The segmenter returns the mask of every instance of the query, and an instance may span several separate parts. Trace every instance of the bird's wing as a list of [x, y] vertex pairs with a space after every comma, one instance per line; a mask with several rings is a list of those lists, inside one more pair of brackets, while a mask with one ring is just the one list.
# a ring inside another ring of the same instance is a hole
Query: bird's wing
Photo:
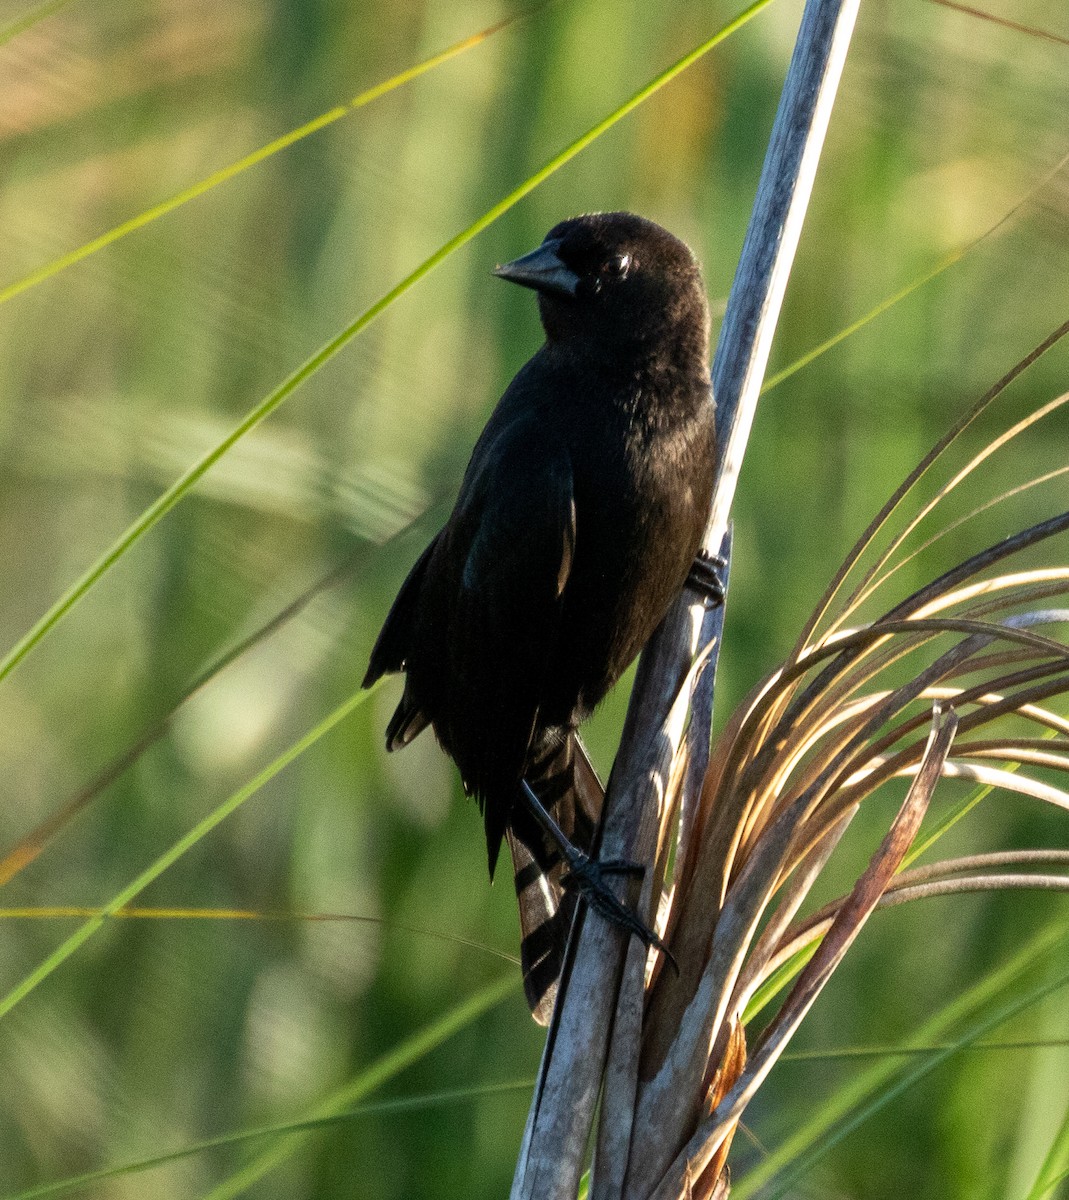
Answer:
[[457, 575], [448, 632], [449, 699], [444, 716], [443, 740], [459, 765], [466, 786], [483, 804], [490, 859], [493, 866], [526, 760], [556, 650], [563, 594], [571, 569], [575, 548], [576, 522], [571, 463], [566, 449], [541, 422], [529, 418], [511, 422], [479, 453], [446, 532], [450, 541], [445, 550]]
[[[426, 548], [407, 576], [388, 614], [374, 646], [362, 687], [371, 687], [381, 676], [403, 670], [410, 654], [422, 585], [440, 533]], [[402, 698], [387, 727], [386, 736], [387, 750], [394, 750], [405, 746], [429, 724], [429, 719], [406, 685]]]
[[439, 536], [438, 534], [425, 549], [408, 574], [391, 607], [372, 651], [362, 687], [369, 688], [383, 675], [402, 671], [409, 653], [420, 588]]

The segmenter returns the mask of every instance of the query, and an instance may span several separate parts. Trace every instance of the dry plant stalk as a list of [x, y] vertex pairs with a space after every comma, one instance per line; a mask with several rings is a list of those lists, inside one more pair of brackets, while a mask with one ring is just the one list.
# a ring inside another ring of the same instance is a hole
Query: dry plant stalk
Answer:
[[[860, 0], [807, 0], [713, 366], [713, 382], [718, 408], [719, 464], [705, 550], [726, 553], [730, 546], [728, 514], [785, 289]], [[577, 920], [571, 939], [567, 985], [554, 1013], [514, 1178], [511, 1200], [571, 1200], [576, 1196], [603, 1078], [617, 1081], [603, 1093], [614, 1116], [600, 1120], [598, 1156], [607, 1195], [618, 1194], [623, 1179], [614, 1179], [609, 1164], [620, 1163], [619, 1145], [629, 1143], [628, 1099], [637, 1087], [637, 1048], [643, 1003], [644, 953], [601, 919]], [[670, 844], [664, 835], [682, 782], [683, 828], [691, 828], [707, 755], [712, 689], [708, 676], [693, 699], [699, 716], [684, 739], [692, 676], [687, 672], [700, 647], [719, 637], [720, 615], [684, 593], [670, 611], [642, 657], [608, 793], [601, 846], [601, 856], [649, 864], [638, 908], [649, 912], [659, 890], [659, 873]], [[685, 740], [685, 761], [676, 757]]]
[[[893, 558], [919, 523], [990, 455], [1069, 400], [1062, 396], [994, 441], [952, 478], [872, 563], [850, 597], [833, 613], [833, 601], [892, 513], [942, 453], [1015, 378], [1069, 331], [1067, 322], [993, 387], [907, 478], [863, 536], [812, 615], [787, 662], [734, 713], [712, 753], [708, 748], [712, 685], [723, 614], [681, 596], [642, 658], [609, 790], [601, 854], [651, 864], [627, 900], [663, 934], [679, 967], [678, 975], [598, 917], [575, 921], [567, 979], [550, 1030], [513, 1185], [512, 1200], [572, 1200], [577, 1193], [596, 1106], [601, 1103], [589, 1193], [593, 1200], [708, 1200], [729, 1195], [728, 1149], [743, 1112], [874, 908], [923, 896], [999, 886], [1069, 889], [1069, 856], [1060, 850], [984, 856], [900, 872], [937, 782], [942, 777], [968, 778], [1069, 807], [1069, 794], [1006, 767], [1069, 768], [1069, 724], [1043, 705], [1069, 690], [1069, 649], [1034, 630], [1069, 620], [1069, 610], [1042, 607], [1069, 591], [1069, 566], [992, 575], [1005, 561], [1069, 528], [1066, 513], [989, 547], [873, 621], [847, 627], [862, 605], [906, 563], [963, 520], [955, 521], [897, 562]], [[722, 454], [706, 546], [730, 554], [728, 511], [859, 0], [808, 0], [712, 371]], [[798, 915], [817, 877], [867, 796], [895, 776], [913, 776], [907, 799], [850, 895], [803, 920]], [[747, 1048], [746, 1025], [803, 955], [812, 955], [752, 1049]], [[1016, 715], [1044, 735], [1023, 739], [1002, 728]], [[903, 682], [903, 663], [936, 648]], [[1007, 496], [1057, 479], [1056, 471], [1023, 484]], [[986, 737], [954, 742], [983, 726]]]

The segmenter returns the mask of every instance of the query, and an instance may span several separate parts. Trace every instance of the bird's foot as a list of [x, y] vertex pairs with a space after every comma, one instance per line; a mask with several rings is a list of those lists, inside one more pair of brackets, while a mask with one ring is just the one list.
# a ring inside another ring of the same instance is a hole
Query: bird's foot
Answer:
[[724, 603], [725, 589], [720, 573], [727, 565], [725, 558], [719, 554], [709, 554], [700, 549], [687, 576], [687, 585], [700, 594], [713, 607]]
[[646, 947], [661, 951], [678, 975], [678, 965], [665, 943], [616, 896], [606, 882], [606, 876], [619, 875], [641, 878], [645, 872], [640, 864], [624, 860], [609, 860], [598, 862], [574, 847], [543, 805], [526, 780], [521, 780], [521, 795], [528, 809], [558, 848], [568, 868], [561, 881], [565, 889], [578, 891], [591, 908], [613, 924], [640, 939]]
[[566, 856], [569, 868], [562, 881], [565, 888], [578, 891], [590, 907], [611, 923], [640, 939], [647, 949], [654, 948], [663, 954], [678, 975], [679, 971], [677, 962], [662, 939], [619, 899], [608, 885], [605, 876], [621, 875], [637, 878], [644, 876], [644, 868], [639, 864], [623, 860], [597, 861], [573, 849], [572, 853]]

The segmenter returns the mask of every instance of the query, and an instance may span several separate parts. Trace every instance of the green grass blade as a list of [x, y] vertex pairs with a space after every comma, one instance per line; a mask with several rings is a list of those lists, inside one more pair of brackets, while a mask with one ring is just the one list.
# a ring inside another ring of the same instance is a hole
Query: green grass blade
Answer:
[[1050, 1197], [1053, 1193], [1055, 1188], [1069, 1178], [1069, 1167], [1062, 1170], [1044, 1185], [1044, 1190], [1040, 1195], [1044, 1197]]
[[822, 1156], [873, 1113], [956, 1053], [1069, 981], [1069, 969], [1000, 1005], [994, 1014], [981, 1017], [1009, 991], [1020, 988], [1023, 977], [1064, 944], [1069, 928], [1063, 921], [1042, 931], [1011, 959], [941, 1009], [918, 1031], [917, 1042], [938, 1042], [948, 1030], [967, 1021], [973, 1024], [925, 1061], [904, 1069], [898, 1060], [882, 1062], [847, 1083], [823, 1103], [817, 1112], [780, 1146], [732, 1186], [734, 1200], [744, 1200], [760, 1191], [764, 1200], [784, 1195]]
[[1067, 1106], [1061, 1125], [1050, 1147], [1033, 1185], [1027, 1194], [1026, 1200], [1046, 1200], [1069, 1174], [1069, 1106]]
[[72, 0], [48, 0], [32, 9], [21, 17], [17, 18], [4, 27], [0, 29], [0, 48], [41, 21], [53, 15], [69, 4]]
[[[980, 785], [960, 801], [956, 803], [926, 836], [917, 842], [903, 862], [902, 869], [907, 869], [965, 817], [994, 790], [993, 785]], [[1016, 769], [1014, 763], [1005, 768], [1012, 771]]]
[[[360, 93], [347, 102], [340, 104], [200, 180], [166, 199], [0, 289], [0, 305], [212, 190], [289, 147], [478, 45], [509, 25], [538, 10], [530, 9], [504, 19], [481, 31], [457, 41], [445, 49]], [[0, 44], [70, 1], [53, 0], [11, 27], [15, 33], [0, 32]]]
[[859, 331], [887, 311], [936, 278], [999, 233], [1013, 226], [1017, 218], [1026, 212], [1031, 201], [1058, 176], [1069, 162], [1068, 154], [1042, 177], [988, 228], [970, 241], [951, 250], [931, 268], [876, 305], [866, 313], [776, 373], [767, 378], [762, 388], [762, 394], [768, 392]]
[[909, 1058], [945, 1050], [980, 1052], [1006, 1052], [1069, 1047], [1069, 1039], [1035, 1039], [1030, 1040], [996, 1041], [979, 1041], [963, 1047], [952, 1041], [923, 1044], [858, 1046], [824, 1050], [788, 1051], [781, 1056], [780, 1062], [825, 1062], [892, 1057]]
[[[748, 1005], [743, 1016], [744, 1023], [748, 1023], [762, 1011], [779, 993], [783, 991], [804, 967], [817, 949], [814, 944], [806, 946], [781, 965], [758, 987]], [[993, 785], [980, 785], [950, 810], [947, 814], [923, 840], [917, 842], [903, 860], [900, 870], [905, 870], [970, 813], [988, 795], [994, 790]], [[1053, 731], [1049, 731], [1043, 736], [1054, 737]], [[1006, 769], [1015, 770], [1016, 766], [1012, 764]]]
[[86, 921], [39, 965], [0, 999], [0, 1019], [9, 1012], [95, 934], [116, 910], [126, 906], [182, 856], [233, 813], [267, 783], [349, 715], [373, 694], [373, 688], [355, 693], [204, 818], [102, 907], [99, 914]]
[[[158, 1168], [209, 1151], [260, 1139], [313, 1132], [369, 1116], [402, 1111], [418, 1111], [498, 1094], [530, 1089], [535, 1081], [525, 1080], [365, 1104], [332, 1114], [303, 1120], [255, 1127], [206, 1139], [169, 1152], [37, 1186], [6, 1196], [2, 1200], [41, 1200], [45, 1197], [69, 1195], [102, 1181]], [[445, 1027], [454, 1032], [460, 1015], [472, 1020], [515, 990], [519, 976], [512, 975], [485, 989], [460, 1005], [431, 1027], [409, 1040], [425, 1043], [429, 1035]], [[355, 1088], [365, 1072], [347, 1085], [349, 1090]], [[376, 1070], [377, 1064], [368, 1070]]]
[[[489, 986], [453, 1010], [440, 1020], [407, 1040], [383, 1056], [378, 1061], [323, 1102], [314, 1113], [316, 1118], [333, 1116], [352, 1106], [391, 1077], [420, 1059], [453, 1034], [473, 1021], [519, 986], [520, 977], [517, 971]], [[227, 1200], [238, 1195], [287, 1158], [300, 1144], [301, 1139], [295, 1136], [285, 1136], [211, 1191], [203, 1200]]]
[[994, 1014], [975, 1023], [957, 1040], [920, 1063], [880, 1090], [866, 1103], [859, 1107], [807, 1153], [794, 1162], [782, 1179], [767, 1192], [767, 1200], [775, 1200], [789, 1193], [816, 1162], [848, 1135], [895, 1098], [935, 1070], [954, 1054], [970, 1046], [973, 1042], [1059, 989], [1069, 985], [1069, 970], [1065, 970], [1054, 980], [1030, 989], [1011, 1001], [999, 1007]]
[[7, 676], [74, 607], [124, 554], [184, 497], [218, 460], [250, 431], [274, 412], [293, 392], [412, 287], [521, 200], [615, 124], [768, 6], [773, 0], [756, 0], [742, 13], [635, 93], [631, 98], [574, 141], [479, 218], [448, 241], [338, 334], [327, 342], [246, 415], [230, 434], [205, 454], [145, 510], [21, 638], [0, 662], [0, 681]]
[[190, 907], [125, 907], [113, 911], [97, 906], [35, 906], [31, 907], [0, 907], [0, 921], [33, 921], [87, 919], [103, 916], [113, 921], [207, 921], [327, 924], [363, 924], [376, 926], [384, 931], [441, 942], [479, 952], [519, 967], [522, 961], [516, 956], [480, 941], [433, 929], [389, 921], [381, 917], [356, 913], [281, 911], [246, 909]]
[[103, 767], [89, 783], [80, 789], [64, 804], [50, 813], [24, 834], [15, 845], [0, 853], [0, 887], [4, 886], [38, 857], [67, 826], [106, 789], [139, 760], [141, 755], [165, 735], [174, 717], [186, 702], [246, 653], [283, 628], [321, 594], [351, 573], [367, 554], [385, 549], [417, 527], [429, 513], [434, 514], [437, 506], [433, 504], [381, 545], [361, 547], [336, 566], [316, 580], [262, 624], [226, 649], [185, 688], [168, 710], [152, 721], [135, 740]]
[[815, 942], [797, 951], [791, 958], [776, 968], [770, 976], [755, 991], [743, 1014], [743, 1023], [747, 1024], [752, 1020], [781, 992], [786, 988], [808, 963], [816, 951], [817, 947]]
[[774, 374], [767, 378], [761, 389], [763, 394], [770, 391], [875, 320], [885, 312], [936, 278], [959, 261], [980, 244], [986, 234], [970, 244], [951, 251], [932, 268], [880, 302], [866, 313]]

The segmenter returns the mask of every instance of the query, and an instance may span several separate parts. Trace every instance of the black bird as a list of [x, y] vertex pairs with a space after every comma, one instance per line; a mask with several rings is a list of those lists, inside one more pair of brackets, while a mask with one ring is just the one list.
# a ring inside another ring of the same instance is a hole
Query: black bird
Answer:
[[513, 854], [521, 912], [525, 987], [536, 1020], [548, 1021], [576, 900], [559, 847], [532, 808], [536, 796], [579, 852], [592, 850], [603, 793], [575, 732], [642, 648], [687, 580], [708, 517], [715, 463], [714, 415], [708, 358], [709, 314], [698, 263], [685, 244], [649, 220], [623, 212], [579, 216], [556, 225], [535, 251], [494, 270], [497, 276], [536, 290], [546, 342], [511, 381], [474, 448], [453, 513], [407, 576], [374, 647], [364, 686], [391, 672], [406, 671], [405, 691], [387, 729], [387, 749], [403, 747], [429, 724], [459, 768], [465, 790], [476, 797], [484, 817], [491, 878], [504, 836]]

